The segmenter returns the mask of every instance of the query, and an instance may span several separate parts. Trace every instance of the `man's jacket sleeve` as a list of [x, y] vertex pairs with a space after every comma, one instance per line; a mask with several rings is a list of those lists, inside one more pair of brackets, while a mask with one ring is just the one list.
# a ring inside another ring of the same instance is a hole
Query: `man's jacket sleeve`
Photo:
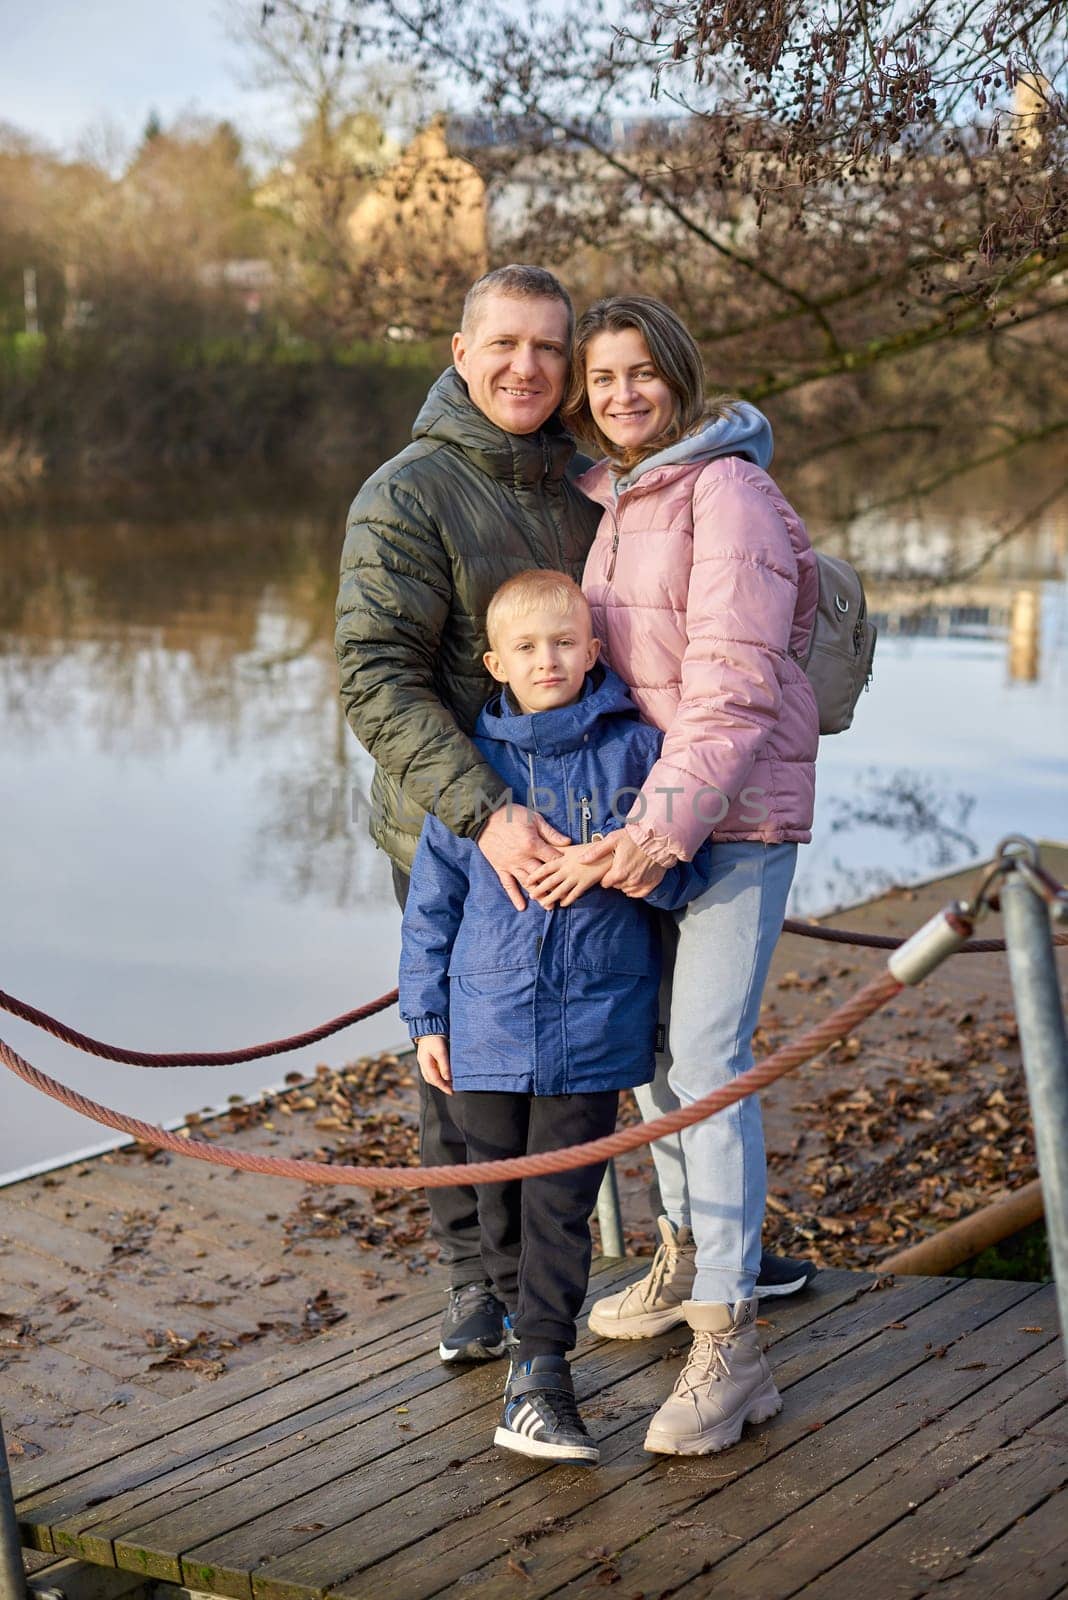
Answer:
[[410, 886], [403, 917], [399, 988], [399, 1009], [413, 1039], [426, 1034], [449, 1034], [449, 991], [448, 968], [469, 885], [467, 860], [474, 845], [458, 839], [434, 817], [426, 818], [413, 864]]
[[434, 667], [452, 597], [451, 565], [433, 518], [410, 487], [389, 479], [365, 485], [350, 511], [341, 569], [336, 635], [342, 703], [353, 731], [378, 764], [420, 808], [441, 818], [460, 835], [474, 836], [506, 788], [441, 700]]

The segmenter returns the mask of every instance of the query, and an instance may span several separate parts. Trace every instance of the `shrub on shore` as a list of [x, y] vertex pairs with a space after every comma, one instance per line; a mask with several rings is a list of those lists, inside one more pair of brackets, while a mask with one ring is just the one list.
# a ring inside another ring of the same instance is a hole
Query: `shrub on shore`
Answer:
[[428, 345], [357, 344], [324, 354], [297, 341], [272, 348], [232, 338], [203, 345], [131, 344], [108, 351], [89, 340], [47, 342], [8, 338], [0, 343], [0, 481], [9, 492], [40, 478], [90, 479], [115, 474], [138, 476], [159, 468], [224, 468], [264, 465], [284, 469], [326, 466], [351, 458], [355, 445], [385, 457], [407, 438], [414, 415], [445, 361]]

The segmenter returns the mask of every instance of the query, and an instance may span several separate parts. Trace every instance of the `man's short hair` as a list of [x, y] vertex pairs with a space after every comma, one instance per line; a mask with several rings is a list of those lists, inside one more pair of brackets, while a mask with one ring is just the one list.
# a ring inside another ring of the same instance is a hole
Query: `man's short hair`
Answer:
[[473, 283], [465, 297], [460, 328], [465, 334], [469, 333], [479, 314], [482, 302], [488, 294], [499, 293], [522, 299], [541, 298], [557, 299], [565, 306], [567, 314], [567, 338], [569, 346], [574, 332], [575, 316], [572, 301], [563, 284], [548, 269], [526, 264], [510, 264], [488, 272]]
[[530, 569], [512, 576], [497, 589], [490, 601], [486, 618], [486, 629], [491, 649], [496, 649], [501, 625], [517, 617], [529, 614], [540, 608], [555, 610], [563, 614], [579, 608], [590, 618], [589, 604], [579, 585], [565, 573], [551, 569]]

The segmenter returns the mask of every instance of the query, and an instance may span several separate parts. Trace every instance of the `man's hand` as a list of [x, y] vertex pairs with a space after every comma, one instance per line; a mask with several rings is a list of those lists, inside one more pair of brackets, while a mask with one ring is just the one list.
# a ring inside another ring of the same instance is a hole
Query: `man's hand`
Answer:
[[553, 860], [570, 841], [540, 816], [513, 806], [509, 817], [509, 808], [503, 807], [492, 813], [477, 839], [477, 845], [496, 872], [510, 901], [519, 912], [527, 909], [521, 886], [529, 887], [532, 873], [543, 863]]
[[568, 845], [550, 861], [539, 866], [530, 876], [529, 885], [531, 894], [540, 906], [547, 909], [554, 905], [570, 906], [592, 887], [600, 883], [611, 864], [611, 852], [603, 851], [591, 861], [591, 845]]
[[611, 842], [613, 857], [611, 865], [601, 881], [604, 888], [616, 888], [631, 898], [646, 898], [662, 880], [667, 869], [654, 861], [636, 844], [623, 829], [611, 834], [604, 844]]
[[430, 1086], [439, 1089], [447, 1095], [453, 1095], [451, 1070], [447, 1037], [440, 1035], [424, 1035], [417, 1040], [416, 1049], [417, 1059], [422, 1077]]

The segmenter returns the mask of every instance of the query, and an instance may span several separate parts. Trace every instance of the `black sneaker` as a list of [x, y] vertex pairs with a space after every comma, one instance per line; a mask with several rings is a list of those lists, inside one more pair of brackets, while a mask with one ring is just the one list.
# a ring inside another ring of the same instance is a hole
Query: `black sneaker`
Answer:
[[442, 1362], [487, 1360], [501, 1356], [513, 1342], [504, 1305], [485, 1283], [471, 1283], [452, 1289], [442, 1323], [439, 1355]]
[[599, 1460], [599, 1450], [587, 1431], [576, 1404], [569, 1364], [564, 1356], [542, 1355], [512, 1366], [505, 1391], [502, 1419], [494, 1434], [494, 1445], [531, 1457], [549, 1460], [595, 1465]]
[[804, 1289], [818, 1271], [815, 1263], [805, 1260], [779, 1256], [764, 1251], [762, 1255], [754, 1293], [759, 1298], [791, 1295]]

